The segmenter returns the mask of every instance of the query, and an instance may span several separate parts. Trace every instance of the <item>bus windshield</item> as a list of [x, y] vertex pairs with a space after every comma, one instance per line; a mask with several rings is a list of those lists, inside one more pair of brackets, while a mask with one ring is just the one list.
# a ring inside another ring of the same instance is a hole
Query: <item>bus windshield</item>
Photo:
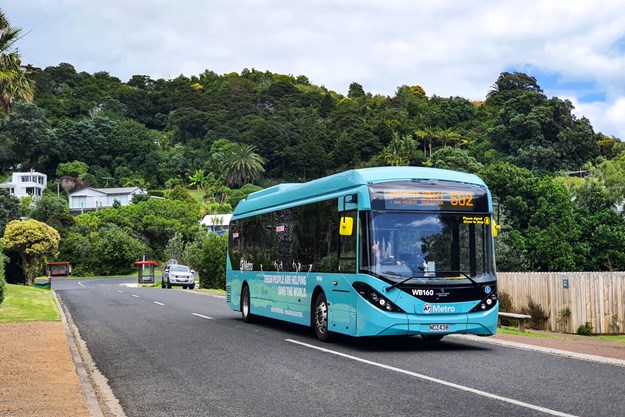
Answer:
[[[361, 250], [361, 271], [374, 274], [393, 284], [404, 281], [409, 284], [438, 283], [453, 280], [474, 282], [491, 280], [492, 265], [490, 217], [484, 214], [440, 213], [375, 211], [366, 214], [365, 224], [368, 224]], [[415, 279], [405, 280], [411, 277]]]

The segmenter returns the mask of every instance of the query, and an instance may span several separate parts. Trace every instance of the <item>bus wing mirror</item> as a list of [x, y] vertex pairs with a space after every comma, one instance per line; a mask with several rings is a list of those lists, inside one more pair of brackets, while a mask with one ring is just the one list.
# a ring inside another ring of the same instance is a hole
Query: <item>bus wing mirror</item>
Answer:
[[493, 237], [497, 237], [502, 227], [502, 226], [498, 224], [493, 220], [492, 223], [492, 229]]
[[355, 220], [351, 217], [341, 217], [340, 221], [340, 225], [339, 232], [341, 236], [351, 236], [353, 232], [353, 220]]

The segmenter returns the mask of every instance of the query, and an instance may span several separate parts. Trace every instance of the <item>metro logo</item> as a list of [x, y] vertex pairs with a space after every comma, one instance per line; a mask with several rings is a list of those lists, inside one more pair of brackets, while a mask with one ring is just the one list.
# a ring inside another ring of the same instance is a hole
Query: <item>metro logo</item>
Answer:
[[432, 308], [432, 312], [435, 313], [454, 313], [456, 309], [452, 306], [445, 306], [437, 305], [433, 305]]
[[423, 307], [423, 311], [425, 314], [436, 313], [454, 313], [457, 309], [453, 306], [449, 306], [435, 305], [425, 304]]

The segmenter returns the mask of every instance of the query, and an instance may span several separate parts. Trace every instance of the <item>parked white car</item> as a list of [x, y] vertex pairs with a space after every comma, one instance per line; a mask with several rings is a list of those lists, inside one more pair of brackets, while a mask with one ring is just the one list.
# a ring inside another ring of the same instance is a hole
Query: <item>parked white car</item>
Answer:
[[189, 288], [194, 289], [195, 285], [194, 274], [187, 266], [178, 264], [168, 264], [163, 271], [162, 275], [161, 284], [161, 288], [170, 288], [175, 285], [180, 285], [184, 289]]

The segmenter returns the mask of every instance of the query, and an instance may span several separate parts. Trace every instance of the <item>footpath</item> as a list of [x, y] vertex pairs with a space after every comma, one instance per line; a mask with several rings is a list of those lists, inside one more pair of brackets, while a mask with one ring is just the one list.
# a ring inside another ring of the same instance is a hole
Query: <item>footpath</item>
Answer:
[[[103, 382], [96, 379], [103, 379], [89, 362], [90, 358], [81, 357], [76, 346], [83, 350], [80, 340], [76, 341], [72, 335], [70, 327], [63, 314], [63, 322], [0, 323], [0, 409], [0, 417], [125, 417], [123, 411]], [[489, 343], [504, 344], [522, 349], [535, 349], [558, 355], [571, 356], [580, 359], [613, 364], [625, 367], [625, 343], [602, 340], [594, 337], [548, 333], [544, 333], [554, 338], [542, 338], [516, 335], [500, 334], [478, 340]]]

